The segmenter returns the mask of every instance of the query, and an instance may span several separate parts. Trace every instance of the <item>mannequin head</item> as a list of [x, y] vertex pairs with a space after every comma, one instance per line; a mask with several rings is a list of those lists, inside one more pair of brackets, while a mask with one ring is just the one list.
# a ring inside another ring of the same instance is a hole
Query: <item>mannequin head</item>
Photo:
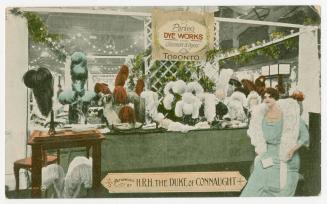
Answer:
[[77, 94], [81, 96], [84, 95], [85, 91], [84, 86], [85, 88], [86, 81], [88, 77], [88, 73], [86, 56], [83, 53], [79, 52], [75, 52], [71, 57], [71, 63], [70, 70], [72, 82], [72, 88]]
[[52, 109], [53, 86], [53, 78], [51, 73], [48, 69], [41, 67], [40, 68], [27, 71], [24, 75], [23, 78], [24, 83], [27, 87], [32, 89], [34, 97], [35, 97], [37, 104], [38, 107], [40, 111], [43, 116], [48, 116], [48, 115]]

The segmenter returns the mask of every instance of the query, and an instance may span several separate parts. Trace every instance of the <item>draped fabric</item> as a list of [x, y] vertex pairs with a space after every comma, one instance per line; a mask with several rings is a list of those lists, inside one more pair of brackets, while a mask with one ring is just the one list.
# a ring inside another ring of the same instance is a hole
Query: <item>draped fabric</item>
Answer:
[[42, 168], [42, 188], [45, 189], [49, 188], [52, 184], [53, 185], [56, 192], [58, 198], [62, 197], [62, 192], [64, 185], [65, 174], [63, 169], [60, 165], [56, 164], [52, 164]]
[[56, 192], [58, 198], [75, 198], [79, 196], [81, 187], [83, 184], [85, 188], [92, 188], [92, 158], [88, 158], [80, 156], [76, 156], [69, 165], [66, 176], [63, 169], [60, 165], [56, 164], [52, 164], [42, 168], [42, 187], [44, 190], [49, 188], [52, 184]]
[[74, 198], [78, 197], [80, 190], [82, 184], [84, 184], [85, 188], [91, 188], [92, 186], [92, 158], [88, 159], [85, 157], [75, 157], [73, 161], [70, 163], [65, 179], [65, 183], [63, 191], [63, 197], [66, 198]]

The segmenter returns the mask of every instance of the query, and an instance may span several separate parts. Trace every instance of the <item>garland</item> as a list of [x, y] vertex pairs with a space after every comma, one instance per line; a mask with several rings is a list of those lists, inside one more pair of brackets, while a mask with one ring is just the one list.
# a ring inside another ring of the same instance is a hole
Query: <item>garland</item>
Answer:
[[34, 42], [36, 43], [40, 43], [45, 45], [52, 50], [54, 54], [58, 57], [58, 60], [63, 61], [65, 61], [66, 57], [66, 55], [59, 49], [54, 46], [53, 42], [59, 41], [59, 39], [63, 37], [59, 34], [49, 33], [48, 28], [43, 21], [41, 17], [37, 14], [33, 12], [25, 12], [21, 11], [17, 8], [14, 8], [10, 10], [11, 14], [22, 17], [26, 18], [28, 27], [28, 31], [30, 39]]
[[[274, 60], [279, 59], [284, 50], [289, 51], [295, 51], [298, 47], [298, 37], [294, 37], [287, 39], [281, 43], [277, 43], [251, 51], [247, 51], [251, 46], [247, 45], [241, 47], [237, 49], [217, 49], [215, 48], [206, 52], [206, 61], [211, 61], [215, 59], [219, 55], [228, 56], [228, 53], [239, 52], [239, 54], [235, 56], [228, 57], [221, 60], [219, 60], [219, 65], [222, 66], [228, 62], [226, 61], [231, 61], [238, 65], [244, 65], [252, 61], [258, 56], [264, 56]], [[270, 36], [271, 40], [279, 39], [285, 36], [283, 32], [273, 32]], [[262, 46], [263, 42], [258, 41], [254, 44], [252, 46]]]

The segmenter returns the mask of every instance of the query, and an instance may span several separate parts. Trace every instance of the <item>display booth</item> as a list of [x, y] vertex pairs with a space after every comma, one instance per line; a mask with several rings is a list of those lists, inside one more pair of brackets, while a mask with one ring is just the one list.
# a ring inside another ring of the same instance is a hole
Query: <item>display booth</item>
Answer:
[[[238, 171], [247, 181], [252, 171], [256, 153], [247, 131], [256, 106], [261, 105], [263, 91], [269, 87], [277, 89], [281, 99], [292, 98], [295, 92], [304, 92], [305, 100], [299, 102], [303, 111], [301, 117], [309, 127], [310, 137], [310, 149], [301, 148], [302, 159], [300, 173], [303, 177], [299, 179], [297, 195], [319, 195], [320, 187], [314, 187], [320, 180], [320, 175], [307, 182], [307, 178], [320, 172], [320, 158], [312, 156], [320, 155], [320, 124], [320, 85], [319, 26], [279, 22], [220, 17], [205, 9], [182, 11], [167, 8], [151, 11], [147, 7], [142, 11], [117, 11], [107, 8], [90, 9], [86, 8], [7, 8], [6, 31], [6, 185], [8, 189], [7, 197], [46, 197], [50, 194], [60, 197], [135, 197], [163, 196], [159, 193], [123, 194], [109, 193], [101, 183], [109, 173], [137, 173]], [[67, 172], [65, 182], [72, 171], [71, 164], [81, 162], [85, 171], [93, 173], [93, 181], [83, 186], [89, 190], [71, 192], [63, 184], [61, 192], [57, 186], [50, 188], [51, 182], [44, 183], [52, 174], [44, 173], [49, 166], [43, 156], [45, 149], [47, 154], [56, 156], [58, 171]], [[41, 66], [51, 71], [53, 83], [52, 112], [45, 116], [40, 108], [41, 103], [35, 94], [35, 88], [26, 89], [22, 80], [28, 70], [38, 70]], [[235, 192], [217, 192], [165, 193], [168, 196], [240, 196], [240, 190]], [[14, 177], [12, 167], [19, 159], [31, 157], [30, 171], [21, 169]], [[18, 121], [10, 116], [18, 114], [23, 115]], [[177, 55], [175, 51], [178, 42], [182, 46]], [[267, 31], [264, 37], [259, 32], [261, 28]], [[17, 175], [20, 179], [20, 189], [17, 189]], [[9, 194], [16, 187], [16, 195]], [[170, 23], [174, 28], [169, 31]], [[30, 32], [36, 28], [38, 32]], [[17, 33], [14, 39], [12, 33]]]

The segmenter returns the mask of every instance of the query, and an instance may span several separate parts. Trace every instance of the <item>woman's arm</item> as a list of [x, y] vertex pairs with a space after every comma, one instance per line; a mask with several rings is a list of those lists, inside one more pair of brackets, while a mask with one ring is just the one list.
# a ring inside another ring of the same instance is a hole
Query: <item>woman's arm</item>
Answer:
[[302, 147], [303, 146], [309, 147], [309, 133], [304, 121], [301, 118], [300, 120], [300, 128], [298, 142], [288, 153], [288, 159], [291, 159], [296, 151]]

